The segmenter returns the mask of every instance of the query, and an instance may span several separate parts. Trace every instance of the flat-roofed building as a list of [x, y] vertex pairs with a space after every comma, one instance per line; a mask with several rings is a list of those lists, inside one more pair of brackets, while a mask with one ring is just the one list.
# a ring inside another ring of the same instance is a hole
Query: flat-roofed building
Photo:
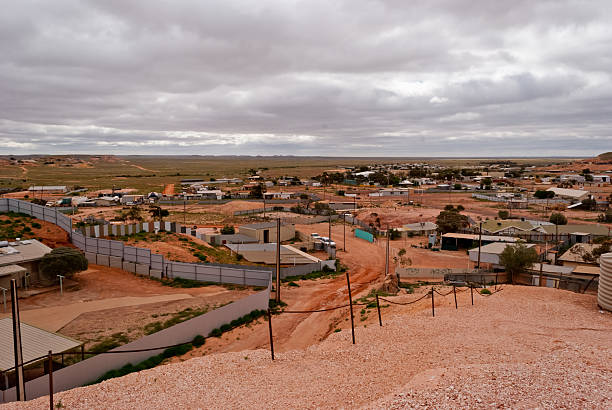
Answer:
[[[239, 231], [240, 234], [249, 236], [256, 239], [260, 243], [267, 243], [276, 242], [277, 234], [277, 222], [264, 222], [262, 223], [257, 223], [240, 226]], [[280, 238], [281, 242], [293, 239], [295, 236], [295, 226], [292, 224], [281, 224]]]
[[[25, 275], [29, 275], [29, 279], [30, 283], [45, 282], [45, 278], [41, 278], [38, 267], [40, 259], [45, 255], [51, 252], [52, 249], [35, 239], [29, 239], [20, 241], [4, 241], [0, 242], [0, 269], [3, 269], [0, 275], [0, 286], [7, 288], [10, 283], [10, 279], [18, 279], [19, 286], [24, 286]], [[25, 272], [17, 268], [18, 267], [25, 269]]]

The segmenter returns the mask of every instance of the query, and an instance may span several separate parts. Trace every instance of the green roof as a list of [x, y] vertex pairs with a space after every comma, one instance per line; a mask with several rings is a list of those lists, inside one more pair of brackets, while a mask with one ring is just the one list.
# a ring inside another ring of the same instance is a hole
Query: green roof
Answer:
[[520, 230], [525, 231], [530, 231], [534, 229], [533, 224], [527, 221], [517, 220], [488, 220], [483, 222], [482, 226], [483, 230], [494, 233], [505, 229], [510, 227], [514, 227]]
[[[608, 236], [612, 229], [605, 225], [595, 224], [568, 224], [566, 225], [558, 225], [558, 234], [569, 234], [578, 232], [591, 234], [597, 236]], [[555, 225], [548, 225], [539, 227], [542, 229], [548, 234], [553, 234], [557, 233]]]

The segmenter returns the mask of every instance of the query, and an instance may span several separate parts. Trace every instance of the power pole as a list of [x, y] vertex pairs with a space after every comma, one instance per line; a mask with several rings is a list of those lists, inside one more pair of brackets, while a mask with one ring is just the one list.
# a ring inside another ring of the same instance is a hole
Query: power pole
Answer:
[[344, 252], [346, 252], [346, 213], [343, 213], [343, 244]]
[[15, 365], [16, 387], [16, 397], [18, 401], [26, 401], [25, 390], [24, 372], [23, 365], [23, 358], [21, 334], [20, 321], [18, 302], [17, 283], [16, 279], [11, 279], [11, 296], [12, 312], [13, 334], [14, 355]]
[[280, 304], [280, 282], [281, 284], [280, 277], [280, 242], [281, 234], [280, 236], [281, 224], [281, 219], [277, 217], [277, 236], [276, 259], [276, 302]]
[[480, 269], [481, 252], [482, 240], [482, 221], [480, 221], [479, 228], [479, 239], [478, 258], [477, 269]]
[[184, 223], [183, 225], [186, 226], [186, 201], [184, 197]]
[[386, 249], [385, 268], [385, 276], [388, 276], [389, 274], [389, 260], [390, 240], [390, 232], [389, 225], [387, 225], [387, 240]]
[[332, 241], [332, 237], [331, 222], [331, 213], [329, 216], [329, 220], [328, 224], [329, 234], [328, 234], [330, 242]]

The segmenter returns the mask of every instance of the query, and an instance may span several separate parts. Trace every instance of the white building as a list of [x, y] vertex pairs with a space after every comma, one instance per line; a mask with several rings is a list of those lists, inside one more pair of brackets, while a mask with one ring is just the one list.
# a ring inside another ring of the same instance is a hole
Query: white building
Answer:
[[585, 199], [589, 198], [590, 195], [588, 191], [572, 189], [553, 187], [546, 190], [549, 191], [554, 192], [556, 197], [558, 197], [572, 200], [573, 201], [581, 201]]
[[[493, 269], [498, 269], [503, 268], [500, 264], [500, 256], [506, 248], [507, 246], [511, 246], [513, 244], [498, 242], [494, 242], [480, 247], [480, 260], [481, 264], [483, 263], [490, 264]], [[478, 260], [479, 248], [478, 247], [469, 250], [469, 260], [477, 264]], [[526, 244], [525, 246], [528, 248], [532, 248], [536, 245], [532, 244]]]

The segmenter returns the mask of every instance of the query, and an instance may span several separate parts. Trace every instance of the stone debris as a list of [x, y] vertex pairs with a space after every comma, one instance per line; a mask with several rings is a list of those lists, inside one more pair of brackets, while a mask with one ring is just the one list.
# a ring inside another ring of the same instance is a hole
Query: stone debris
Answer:
[[[458, 295], [459, 307], [437, 307], [435, 319], [428, 310], [409, 312], [383, 310], [384, 326], [370, 325], [356, 328], [356, 345], [351, 344], [350, 329], [331, 334], [325, 341], [304, 350], [277, 353], [275, 361], [271, 361], [269, 351], [261, 350], [214, 354], [160, 367], [93, 385], [55, 394], [55, 402], [69, 409], [200, 408], [450, 408], [543, 408], [612, 409], [612, 313], [599, 314], [594, 296], [546, 288], [506, 286], [503, 291], [489, 297], [475, 296], [475, 306], [470, 306], [469, 291]], [[36, 409], [48, 407], [48, 396], [24, 403], [11, 403], [2, 408], [27, 408]], [[413, 294], [395, 298], [411, 300]]]

